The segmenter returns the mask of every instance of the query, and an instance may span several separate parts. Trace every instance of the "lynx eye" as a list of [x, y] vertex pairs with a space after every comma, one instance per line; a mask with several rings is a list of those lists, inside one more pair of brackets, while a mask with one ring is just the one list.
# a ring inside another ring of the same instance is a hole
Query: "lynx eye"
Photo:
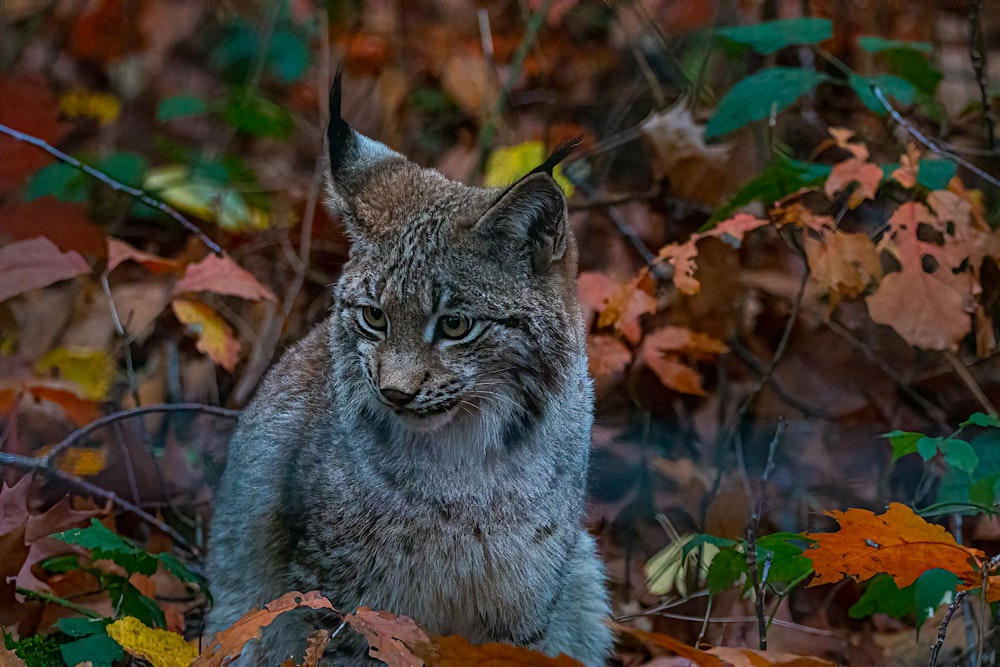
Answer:
[[366, 325], [377, 331], [386, 331], [388, 322], [384, 311], [374, 306], [363, 306], [362, 311], [362, 316]]
[[438, 328], [440, 333], [443, 337], [456, 340], [463, 338], [468, 335], [471, 330], [473, 323], [471, 319], [464, 315], [456, 314], [442, 316], [438, 321]]

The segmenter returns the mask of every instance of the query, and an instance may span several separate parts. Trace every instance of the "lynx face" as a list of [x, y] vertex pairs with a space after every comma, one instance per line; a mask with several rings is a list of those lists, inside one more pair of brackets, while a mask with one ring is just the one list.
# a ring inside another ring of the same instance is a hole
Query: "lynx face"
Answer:
[[507, 190], [472, 188], [447, 180], [435, 171], [422, 169], [389, 153], [348, 193], [334, 181], [334, 192], [352, 238], [352, 255], [336, 288], [335, 317], [344, 340], [339, 350], [353, 357], [356, 373], [354, 398], [371, 418], [388, 419], [408, 432], [431, 433], [452, 424], [474, 424], [496, 431], [543, 412], [545, 400], [576, 355], [582, 339], [575, 290], [575, 249], [566, 229], [565, 200], [548, 174], [533, 174]]

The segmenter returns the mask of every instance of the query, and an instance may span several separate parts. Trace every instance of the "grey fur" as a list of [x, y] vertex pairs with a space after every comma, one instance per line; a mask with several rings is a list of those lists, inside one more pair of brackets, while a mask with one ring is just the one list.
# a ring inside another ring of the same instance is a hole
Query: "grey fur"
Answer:
[[[361, 605], [411, 616], [435, 634], [461, 634], [474, 643], [504, 642], [535, 647], [553, 656], [563, 652], [592, 667], [605, 664], [612, 642], [603, 567], [582, 522], [593, 400], [585, 353], [585, 337], [575, 285], [577, 255], [562, 193], [549, 174], [535, 173], [506, 190], [469, 187], [422, 168], [351, 130], [350, 156], [336, 156], [329, 203], [343, 218], [352, 240], [352, 254], [335, 289], [332, 315], [283, 355], [241, 417], [217, 497], [210, 544], [209, 575], [216, 602], [207, 622], [210, 636], [250, 609], [290, 590], [320, 590], [343, 612]], [[272, 665], [303, 647], [316, 616], [286, 614], [246, 649], [240, 664]], [[359, 636], [343, 631], [328, 652], [326, 664], [360, 664], [368, 647]], [[435, 337], [437, 319], [449, 313], [463, 313], [474, 320], [472, 339], [458, 342]], [[404, 414], [396, 414], [379, 393], [386, 386], [415, 395]], [[371, 330], [359, 310], [364, 305], [379, 307], [389, 321], [386, 334]]]

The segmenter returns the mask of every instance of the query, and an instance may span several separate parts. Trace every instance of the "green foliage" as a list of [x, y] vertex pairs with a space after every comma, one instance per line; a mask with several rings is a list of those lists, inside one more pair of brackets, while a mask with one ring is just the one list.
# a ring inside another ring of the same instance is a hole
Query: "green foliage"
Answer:
[[723, 39], [746, 46], [752, 50], [765, 55], [774, 53], [788, 46], [803, 44], [815, 44], [831, 38], [833, 34], [832, 21], [824, 18], [804, 17], [779, 20], [753, 25], [729, 27], [716, 30], [715, 34]]
[[[9, 633], [4, 632], [3, 637], [5, 647], [14, 651], [19, 658], [25, 661], [27, 667], [50, 667], [61, 664], [61, 658], [60, 647], [55, 637], [51, 635], [37, 635], [28, 637], [15, 641]], [[69, 663], [74, 665], [78, 663]]]
[[786, 67], [775, 67], [762, 70], [738, 82], [720, 101], [713, 115], [706, 125], [705, 138], [717, 137], [741, 128], [751, 122], [767, 118], [774, 112], [779, 112], [794, 103], [798, 98], [814, 89], [818, 84], [829, 79], [825, 74], [809, 69]]
[[[803, 550], [809, 540], [796, 533], [775, 533], [759, 537], [756, 541], [758, 573], [771, 590], [784, 591], [805, 578], [813, 571], [811, 561], [803, 555]], [[699, 533], [684, 546], [683, 559], [694, 549], [706, 544], [710, 544], [719, 548], [719, 552], [711, 559], [706, 578], [710, 593], [714, 595], [731, 588], [741, 578], [749, 574], [746, 555], [749, 544], [745, 541], [739, 541]], [[748, 587], [750, 583], [748, 578], [743, 587]]]
[[879, 115], [887, 115], [888, 111], [876, 97], [872, 91], [872, 86], [877, 86], [886, 97], [891, 97], [903, 105], [911, 104], [917, 92], [912, 83], [898, 76], [890, 74], [885, 74], [869, 77], [860, 76], [852, 72], [848, 78], [848, 84], [855, 92], [868, 109]]
[[946, 159], [925, 159], [920, 161], [918, 171], [917, 179], [918, 183], [929, 190], [937, 190], [946, 188], [948, 183], [955, 174], [958, 166], [953, 162]]
[[86, 202], [90, 190], [91, 180], [85, 173], [68, 164], [58, 162], [43, 167], [35, 172], [31, 177], [25, 189], [23, 196], [27, 202], [44, 196], [51, 196], [63, 202]]
[[222, 112], [223, 117], [231, 126], [257, 136], [269, 136], [286, 139], [294, 128], [294, 123], [289, 113], [281, 106], [257, 94], [247, 90], [241, 90], [236, 92], [227, 99]]
[[125, 656], [121, 646], [110, 637], [102, 626], [99, 632], [65, 643], [59, 645], [59, 649], [62, 659], [66, 665], [76, 665], [80, 663], [89, 661], [95, 667], [113, 667], [114, 661], [120, 660]]
[[912, 585], [902, 589], [898, 589], [893, 578], [889, 574], [882, 573], [872, 578], [868, 583], [864, 593], [858, 601], [848, 609], [848, 613], [851, 618], [860, 619], [879, 613], [886, 614], [895, 618], [903, 618], [913, 614], [915, 602]]
[[718, 223], [729, 218], [736, 210], [756, 201], [760, 201], [766, 208], [782, 198], [805, 187], [817, 185], [828, 177], [832, 168], [828, 165], [818, 164], [797, 160], [788, 156], [782, 151], [776, 151], [774, 158], [757, 177], [742, 186], [732, 198], [716, 210], [706, 224], [697, 231], [702, 232], [713, 227]]
[[156, 120], [164, 122], [178, 118], [190, 117], [201, 115], [207, 112], [209, 108], [208, 104], [203, 98], [193, 95], [178, 95], [162, 99], [159, 104], [156, 113]]
[[74, 544], [91, 550], [94, 560], [107, 559], [122, 567], [129, 574], [137, 573], [149, 576], [156, 572], [157, 560], [143, 549], [131, 545], [96, 519], [92, 518], [89, 528], [76, 528], [51, 536], [69, 544]]
[[931, 53], [933, 49], [931, 44], [924, 42], [920, 42], [896, 40], [885, 39], [877, 36], [862, 36], [858, 38], [858, 44], [861, 49], [870, 53], [879, 53], [892, 50], [903, 49], [907, 49], [927, 53]]
[[281, 83], [292, 83], [301, 79], [309, 62], [309, 49], [300, 31], [288, 18], [287, 6], [283, 3], [281, 14], [271, 37], [266, 42], [256, 26], [240, 17], [233, 20], [219, 44], [212, 50], [211, 63], [234, 81], [245, 81], [258, 57], [262, 60], [264, 74], [272, 76]]

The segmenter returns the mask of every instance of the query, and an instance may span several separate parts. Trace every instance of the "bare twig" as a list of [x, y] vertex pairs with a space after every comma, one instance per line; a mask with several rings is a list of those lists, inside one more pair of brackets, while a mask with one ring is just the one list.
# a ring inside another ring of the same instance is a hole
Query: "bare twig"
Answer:
[[947, 350], [944, 354], [955, 370], [956, 373], [986, 412], [993, 416], [997, 416], [997, 410], [965, 365], [954, 352]]
[[919, 142], [935, 154], [952, 161], [970, 171], [995, 187], [1000, 188], [1000, 181], [975, 165], [960, 156], [946, 150], [927, 137], [901, 115], [888, 100], [879, 86], [872, 84], [871, 90], [874, 95], [894, 120]]
[[936, 642], [932, 647], [928, 667], [936, 667], [938, 656], [945, 640], [948, 626], [955, 612], [961, 605], [967, 593], [966, 591], [960, 591], [948, 608], [940, 624]]
[[224, 254], [222, 248], [208, 237], [202, 230], [176, 210], [164, 202], [155, 198], [143, 190], [129, 186], [86, 164], [39, 138], [26, 134], [0, 123], [0, 132], [20, 141], [36, 146], [63, 162], [76, 168], [104, 183], [115, 190], [123, 192], [137, 199], [150, 207], [160, 211], [172, 218], [193, 234], [214, 253], [220, 256]]
[[980, 16], [981, 0], [968, 0], [969, 47], [970, 59], [975, 73], [980, 95], [981, 111], [987, 135], [987, 143], [990, 149], [996, 150], [996, 140], [994, 132], [995, 118], [992, 108], [992, 104], [988, 90], [988, 84], [986, 60]]
[[759, 649], [767, 650], [767, 630], [768, 624], [765, 618], [764, 605], [764, 596], [766, 589], [766, 584], [771, 560], [769, 556], [764, 565], [763, 571], [759, 573], [756, 546], [756, 536], [766, 500], [766, 491], [768, 482], [774, 468], [774, 457], [777, 445], [785, 429], [786, 423], [784, 419], [779, 419], [774, 435], [770, 441], [767, 458], [753, 510], [747, 529], [747, 536], [746, 559], [751, 580], [755, 594], [755, 609], [758, 622]]
[[[781, 385], [773, 376], [770, 382], [771, 388], [779, 398], [789, 405], [809, 416], [825, 420], [831, 420], [833, 415], [821, 407], [809, 403], [792, 394]], [[731, 351], [746, 365], [758, 374], [763, 375], [767, 373], [767, 365], [755, 355], [738, 339], [733, 338], [726, 341]]]

